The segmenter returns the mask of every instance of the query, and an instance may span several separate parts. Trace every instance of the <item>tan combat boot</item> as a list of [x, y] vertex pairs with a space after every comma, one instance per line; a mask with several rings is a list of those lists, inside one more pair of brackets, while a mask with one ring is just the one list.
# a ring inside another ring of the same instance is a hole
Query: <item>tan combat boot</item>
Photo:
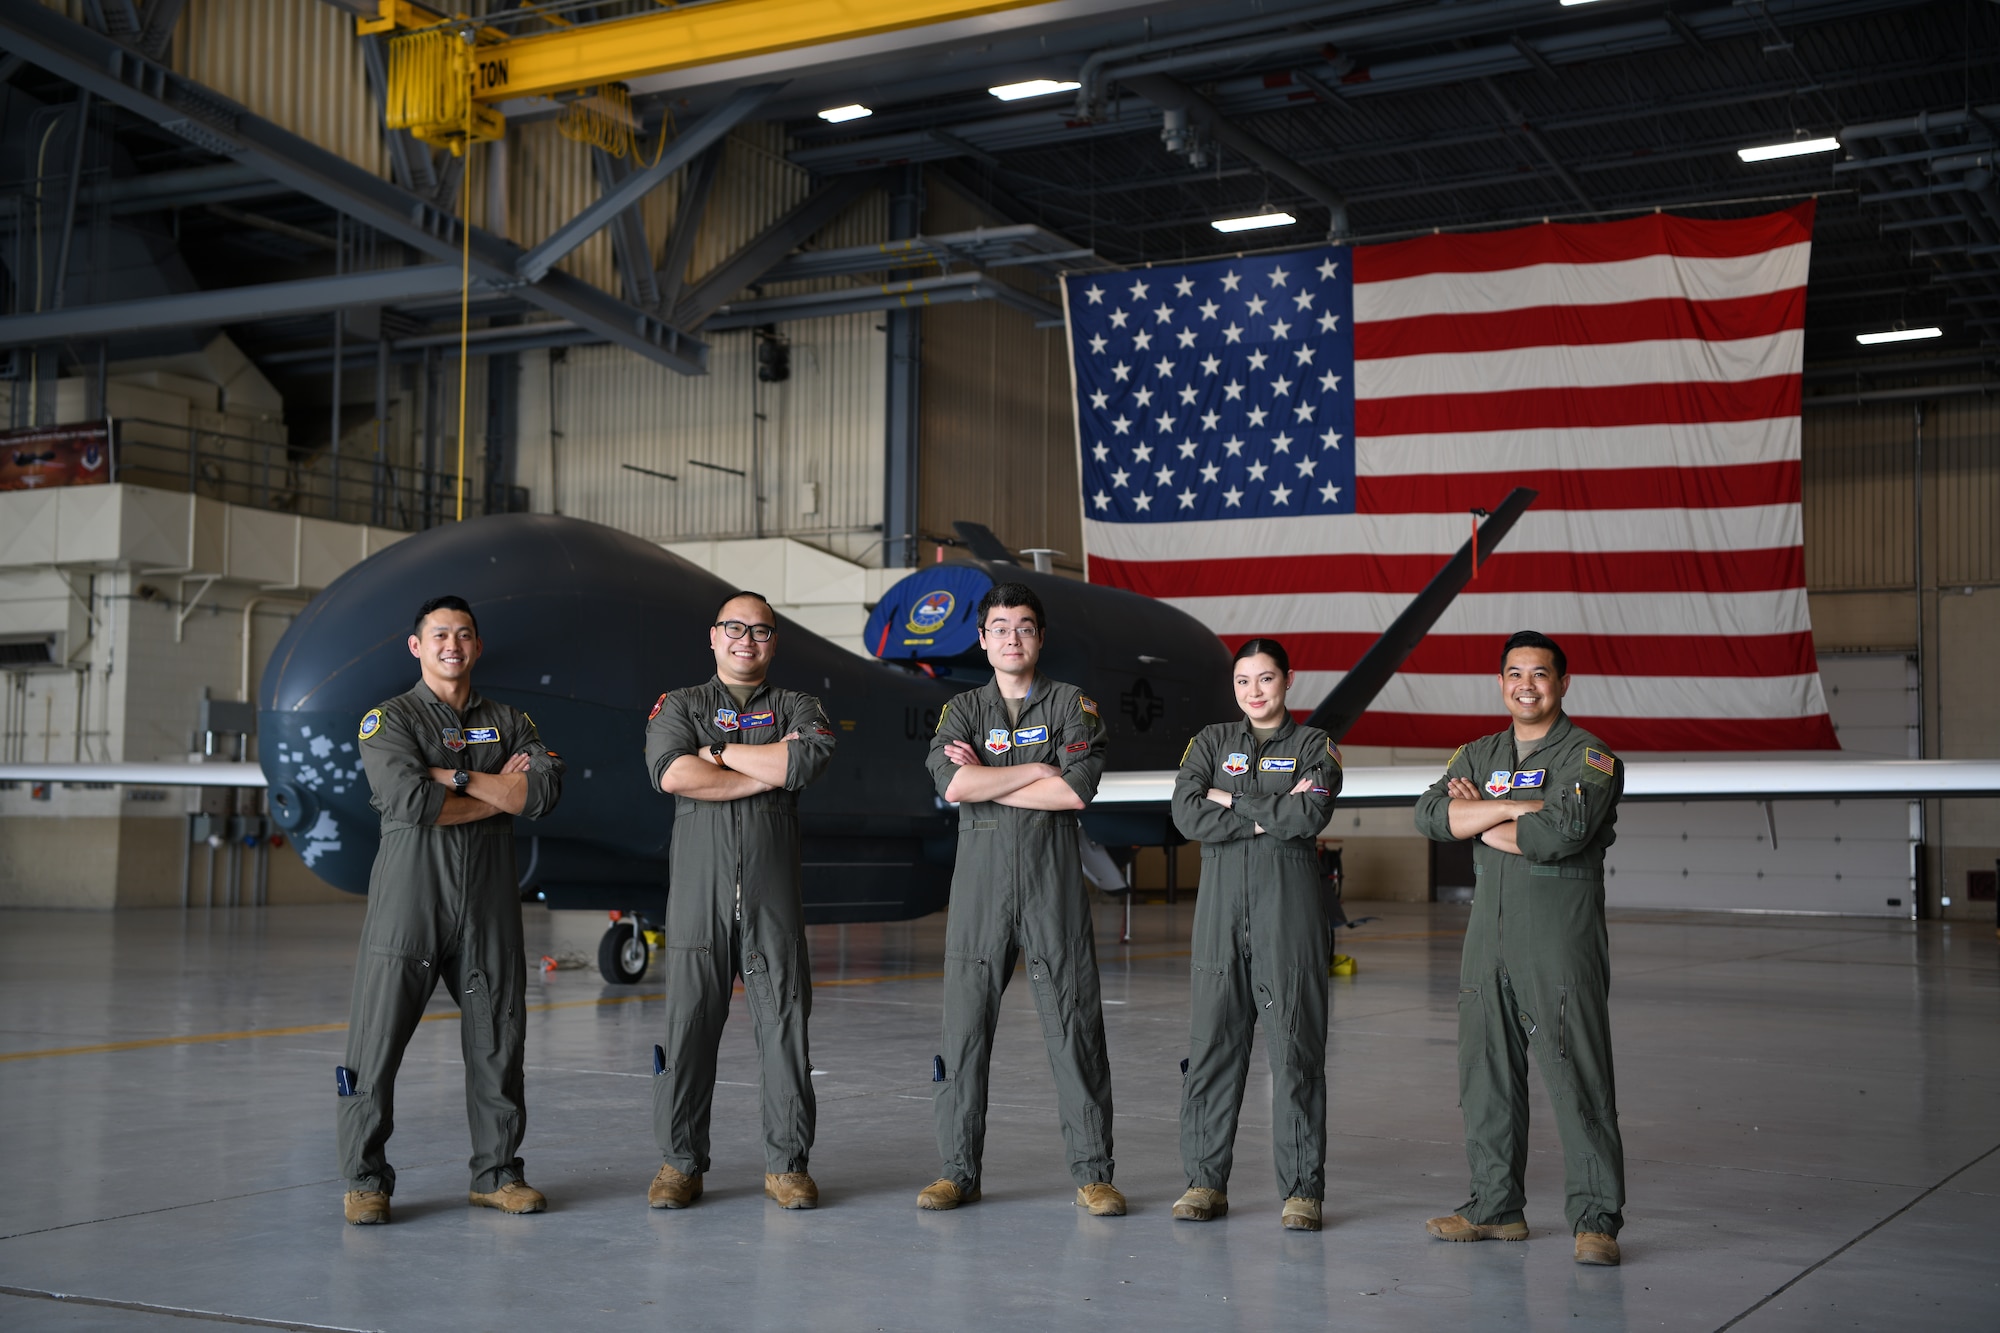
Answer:
[[468, 1202], [477, 1206], [496, 1209], [510, 1214], [521, 1215], [544, 1212], [547, 1206], [545, 1196], [522, 1181], [505, 1182], [498, 1190], [483, 1193], [474, 1191], [468, 1193]]
[[1086, 1208], [1094, 1216], [1124, 1216], [1127, 1210], [1126, 1202], [1122, 1194], [1110, 1182], [1093, 1182], [1078, 1189], [1075, 1204]]
[[1228, 1210], [1227, 1198], [1223, 1190], [1191, 1186], [1172, 1207], [1172, 1215], [1175, 1219], [1202, 1222], [1225, 1216]]
[[382, 1191], [359, 1190], [347, 1192], [344, 1197], [344, 1220], [351, 1225], [368, 1225], [387, 1224], [391, 1221], [390, 1196]]
[[920, 1192], [918, 1199], [919, 1209], [934, 1211], [952, 1210], [964, 1204], [978, 1202], [982, 1193], [977, 1185], [965, 1190], [948, 1178], [941, 1178]]
[[764, 1188], [765, 1195], [787, 1210], [807, 1210], [817, 1208], [818, 1188], [809, 1174], [801, 1172], [778, 1174], [766, 1173]]
[[701, 1175], [688, 1176], [664, 1161], [648, 1189], [649, 1207], [656, 1209], [685, 1209], [701, 1197], [703, 1188]]
[[1621, 1262], [1621, 1252], [1616, 1239], [1606, 1233], [1582, 1232], [1575, 1236], [1575, 1261], [1579, 1264], [1609, 1266], [1618, 1266]]
[[1435, 1239], [1456, 1242], [1469, 1242], [1496, 1239], [1506, 1241], [1521, 1241], [1528, 1238], [1529, 1232], [1525, 1222], [1518, 1221], [1504, 1224], [1474, 1224], [1457, 1213], [1449, 1216], [1430, 1219], [1425, 1224], [1427, 1232]]
[[1285, 1229], [1318, 1232], [1321, 1228], [1322, 1205], [1320, 1200], [1293, 1196], [1286, 1199], [1281, 1212], [1281, 1224]]

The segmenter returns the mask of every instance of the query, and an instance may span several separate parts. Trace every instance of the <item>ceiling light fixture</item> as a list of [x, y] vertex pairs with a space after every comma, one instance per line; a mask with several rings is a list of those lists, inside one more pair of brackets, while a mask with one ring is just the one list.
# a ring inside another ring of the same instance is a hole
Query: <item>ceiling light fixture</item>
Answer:
[[843, 106], [825, 109], [816, 113], [819, 118], [833, 124], [871, 116], [873, 112], [871, 108], [858, 104], [851, 104]]
[[987, 90], [993, 96], [1004, 101], [1010, 101], [1056, 93], [1076, 90], [1080, 85], [1073, 81], [1058, 81], [1046, 79], [1038, 79], [992, 87]]
[[1737, 151], [1739, 157], [1745, 164], [1822, 152], [1837, 151], [1841, 146], [1837, 138], [1826, 137], [1813, 139], [1802, 139], [1779, 143], [1742, 148]]
[[1294, 225], [1297, 220], [1293, 215], [1283, 212], [1268, 212], [1260, 214], [1213, 220], [1210, 225], [1217, 231], [1229, 233]]
[[1892, 330], [1856, 335], [1856, 341], [1863, 345], [1872, 345], [1928, 339], [1942, 336], [1942, 329], [1934, 326], [1924, 328]]
[[1569, 7], [1596, 2], [1596, 0], [1560, 0], [1562, 7]]

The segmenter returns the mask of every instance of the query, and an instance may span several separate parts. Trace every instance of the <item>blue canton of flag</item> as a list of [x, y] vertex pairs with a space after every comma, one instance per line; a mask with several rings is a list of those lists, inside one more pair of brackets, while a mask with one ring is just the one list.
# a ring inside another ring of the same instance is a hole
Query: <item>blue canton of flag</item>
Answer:
[[1351, 254], [1346, 247], [1065, 278], [1065, 297], [1077, 395], [1085, 515], [1102, 521], [1146, 523], [1355, 512], [1355, 489]]

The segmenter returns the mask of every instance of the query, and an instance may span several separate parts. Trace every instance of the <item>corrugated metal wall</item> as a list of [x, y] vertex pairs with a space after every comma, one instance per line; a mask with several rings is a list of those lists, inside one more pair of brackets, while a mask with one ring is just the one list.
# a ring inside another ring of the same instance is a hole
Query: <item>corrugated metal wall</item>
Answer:
[[[1808, 587], [1816, 591], [1908, 589], [1914, 580], [1914, 518], [1911, 501], [1914, 473], [1915, 405], [1890, 403], [1817, 409], [1806, 413], [1803, 435], [1803, 510]], [[1924, 410], [1925, 584], [1932, 585], [2000, 584], [2000, 404], [1975, 396], [1937, 399]]]
[[[1082, 568], [1081, 509], [1070, 370], [1065, 331], [1036, 329], [1033, 317], [993, 301], [928, 308], [922, 314], [920, 528], [927, 533], [947, 534], [954, 519], [983, 522], [1012, 547], [1050, 547], [1067, 553], [1055, 559], [1059, 568]], [[927, 183], [924, 231], [940, 233], [993, 224], [996, 220], [932, 177]]]

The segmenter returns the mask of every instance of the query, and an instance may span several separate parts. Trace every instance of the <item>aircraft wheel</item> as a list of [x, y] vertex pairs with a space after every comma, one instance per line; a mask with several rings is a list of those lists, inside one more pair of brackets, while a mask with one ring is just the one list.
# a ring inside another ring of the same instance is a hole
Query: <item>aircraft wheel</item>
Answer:
[[630, 924], [619, 922], [611, 925], [600, 941], [598, 953], [598, 963], [602, 977], [611, 984], [629, 985], [638, 983], [647, 972], [650, 960], [649, 950], [642, 934], [634, 931]]

